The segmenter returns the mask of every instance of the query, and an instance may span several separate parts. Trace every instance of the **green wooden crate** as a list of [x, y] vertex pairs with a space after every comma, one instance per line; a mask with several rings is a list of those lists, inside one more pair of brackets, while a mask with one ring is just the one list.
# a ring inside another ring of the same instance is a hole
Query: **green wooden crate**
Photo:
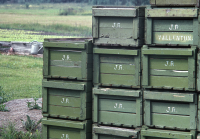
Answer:
[[42, 120], [42, 139], [92, 139], [92, 122], [91, 120], [81, 121], [74, 121], [58, 119], [48, 118], [44, 117]]
[[150, 0], [150, 4], [153, 6], [192, 6], [199, 7], [199, 0]]
[[145, 33], [146, 31], [145, 40], [146, 44], [151, 45], [160, 45], [158, 46], [166, 45], [171, 47], [178, 46], [184, 46], [193, 45], [198, 46], [200, 42], [199, 35], [198, 36], [199, 29], [198, 12], [198, 8], [157, 8], [147, 7], [145, 11], [146, 22]]
[[64, 118], [73, 119], [83, 120], [92, 118], [92, 82], [82, 82], [62, 81], [51, 80], [47, 81], [45, 78], [42, 83], [43, 89], [43, 107], [42, 112], [43, 110], [43, 116]]
[[69, 38], [65, 39], [45, 39], [44, 44], [44, 53], [43, 57], [44, 63], [43, 74], [45, 78], [63, 78], [67, 79], [88, 80], [92, 80], [92, 64], [93, 60], [92, 55], [92, 40], [91, 40], [84, 38]]
[[112, 45], [117, 46], [129, 46], [138, 47], [143, 45], [144, 43], [144, 19], [145, 7], [128, 7], [100, 6], [93, 6], [92, 11], [93, 16], [92, 23], [93, 41], [95, 45], [99, 45], [112, 46]]
[[104, 88], [93, 88], [93, 122], [96, 123], [106, 125], [110, 125], [126, 127], [134, 127], [141, 126], [142, 124], [142, 91], [140, 90], [119, 89]]
[[144, 88], [162, 88], [167, 89], [182, 90], [186, 90], [195, 91], [196, 89], [196, 47], [188, 48], [181, 48], [177, 49], [173, 48], [152, 48], [145, 46], [144, 46], [142, 50], [142, 60], [143, 64], [142, 79], [142, 84]]
[[123, 128], [115, 127], [105, 126], [95, 125], [94, 123], [93, 128], [93, 139], [131, 139], [129, 138], [134, 139], [140, 139], [140, 131], [139, 127], [138, 129], [131, 129]]
[[145, 110], [144, 119], [144, 125], [146, 125], [150, 127], [163, 128], [181, 130], [196, 130], [197, 128], [197, 94], [195, 93], [187, 92], [177, 93], [152, 91], [144, 91], [144, 112]]
[[176, 131], [166, 130], [149, 129], [148, 129], [142, 129], [141, 132], [141, 139], [196, 139], [196, 131], [193, 131], [193, 130], [189, 132]]
[[93, 74], [93, 82], [95, 85], [108, 86], [123, 87], [140, 88], [140, 74], [141, 70], [140, 65], [140, 50], [117, 49], [112, 49], [94, 48], [93, 50], [93, 54], [94, 60], [93, 65], [94, 69]]

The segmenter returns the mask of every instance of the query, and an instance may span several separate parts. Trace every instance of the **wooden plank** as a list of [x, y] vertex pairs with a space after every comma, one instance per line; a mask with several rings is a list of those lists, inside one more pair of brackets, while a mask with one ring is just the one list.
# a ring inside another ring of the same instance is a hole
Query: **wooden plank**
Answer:
[[188, 77], [188, 71], [184, 72], [185, 71], [176, 71], [178, 72], [171, 70], [150, 70], [150, 75], [157, 76], [167, 76], [182, 77]]
[[163, 32], [180, 32], [178, 31], [184, 32], [188, 31], [193, 32], [194, 30], [193, 19], [187, 20], [180, 20], [182, 19], [176, 20], [155, 20], [157, 19], [153, 20], [153, 30], [151, 31], [156, 32], [156, 31]]
[[[152, 32], [153, 24], [152, 26], [153, 22], [152, 24], [152, 18], [146, 18], [146, 25], [147, 23], [146, 32], [146, 44], [152, 44]], [[146, 8], [145, 13], [147, 12], [147, 10]], [[146, 16], [146, 14], [144, 15]]]
[[93, 88], [93, 119], [92, 117], [93, 121], [94, 122], [98, 122], [99, 120], [99, 115], [98, 110], [99, 112], [99, 108], [98, 105], [99, 107], [99, 102], [98, 95], [94, 94], [94, 89], [96, 88]]
[[183, 58], [181, 59], [174, 59], [169, 57], [167, 58], [162, 58], [160, 55], [160, 58], [150, 58], [149, 61], [149, 69], [164, 70], [176, 70], [182, 72], [180, 71], [184, 72], [188, 72], [188, 59]]
[[125, 17], [136, 17], [137, 15], [136, 9], [134, 8], [92, 8], [93, 12], [93, 16], [110, 16]]
[[120, 64], [106, 63], [101, 63], [100, 66], [100, 74], [104, 73], [115, 74], [125, 74], [134, 75], [136, 71], [135, 66], [135, 65]]
[[[198, 117], [197, 119], [198, 112], [197, 114], [198, 109], [197, 111], [197, 105], [194, 103], [190, 103], [189, 109], [190, 111], [189, 110], [190, 114], [190, 129], [194, 129], [195, 131], [197, 129]], [[197, 100], [197, 96], [196, 94], [194, 99]]]
[[149, 79], [149, 86], [156, 86], [167, 87], [182, 88], [188, 88], [188, 77], [177, 77], [161, 76], [150, 76]]
[[153, 5], [157, 4], [156, 3], [156, 0], [150, 0], [150, 4]]
[[136, 101], [132, 101], [122, 100], [123, 99], [119, 100], [114, 98], [112, 99], [99, 99], [99, 111], [104, 111], [119, 112], [134, 113], [136, 113]]
[[56, 60], [65, 62], [73, 61], [80, 62], [82, 61], [82, 59], [81, 55], [82, 51], [66, 50], [50, 50], [49, 55], [49, 60], [52, 61]]
[[88, 56], [85, 50], [84, 52], [83, 50], [82, 54], [81, 58], [82, 56], [82, 62], [81, 69], [82, 79], [87, 79], [87, 77], [88, 75], [86, 74], [93, 74], [91, 73], [86, 72], [89, 71], [86, 69], [88, 69], [86, 64], [88, 63], [89, 65], [88, 60]]
[[108, 54], [123, 55], [138, 55], [138, 50], [129, 50], [115, 49], [105, 49], [93, 48], [93, 53], [97, 54], [95, 53], [100, 54]]
[[172, 56], [170, 55], [185, 56], [192, 56], [193, 54], [192, 50], [185, 50], [181, 49], [183, 50], [179, 49], [143, 49], [142, 52], [142, 54], [147, 55], [168, 55]]
[[[48, 105], [48, 112], [50, 115], [59, 116], [57, 115], [67, 117], [69, 116], [70, 117], [80, 117], [80, 114], [81, 110], [80, 106], [75, 108], [76, 107], [64, 107], [52, 105]], [[82, 111], [85, 111], [85, 109], [82, 109]]]
[[136, 120], [136, 126], [140, 126], [143, 125], [143, 97], [141, 92], [140, 97], [141, 98], [136, 98], [136, 117], [135, 122]]
[[72, 138], [81, 139], [80, 130], [72, 129], [68, 128], [58, 127], [50, 126], [48, 131], [49, 133], [49, 138], [52, 139], [59, 139], [57, 138], [61, 139], [59, 138], [63, 139], [67, 139]]
[[181, 103], [179, 102], [177, 103], [165, 101], [166, 102], [151, 102], [151, 107], [152, 107], [151, 111], [152, 113], [163, 114], [179, 115], [190, 115], [190, 104], [188, 103]]
[[198, 15], [198, 9], [196, 8], [164, 8], [160, 9], [162, 8], [159, 8], [155, 9], [147, 9], [147, 14], [145, 14], [145, 17], [197, 17]]
[[96, 94], [108, 95], [123, 96], [135, 97], [139, 97], [140, 95], [140, 91], [131, 90], [125, 89], [127, 90], [123, 89], [113, 89], [105, 88], [99, 89], [93, 88], [93, 92], [96, 96]]
[[50, 65], [55, 66], [61, 66], [71, 68], [69, 67], [74, 67], [81, 68], [81, 66], [82, 62], [80, 61], [69, 61], [57, 60], [53, 60], [55, 61], [50, 61]]
[[99, 36], [98, 37], [99, 32], [98, 28], [99, 30], [99, 18], [98, 17], [94, 17], [93, 15], [92, 20], [92, 34], [93, 38], [98, 38]]
[[194, 40], [193, 36], [193, 32], [154, 32], [152, 33], [153, 39], [153, 43], [160, 44], [193, 44], [193, 40]]
[[48, 130], [46, 125], [42, 125], [42, 138], [44, 139], [48, 139]]
[[43, 88], [44, 87], [59, 88], [64, 89], [79, 90], [84, 90], [85, 89], [85, 85], [82, 83], [83, 84], [79, 83], [80, 84], [76, 83], [67, 83], [52, 81], [43, 81], [42, 84]]
[[144, 91], [144, 99], [151, 100], [167, 101], [171, 101], [184, 102], [194, 102], [194, 94], [182, 93], [176, 93], [164, 92], [148, 91]]
[[131, 38], [97, 38], [99, 39], [95, 39], [95, 43], [93, 43], [97, 45], [104, 44], [109, 44], [109, 45], [113, 44], [114, 45], [119, 44], [119, 46], [131, 46], [138, 47], [138, 44], [140, 47], [139, 42], [139, 40], [135, 40]]
[[106, 28], [100, 27], [99, 29], [99, 33], [100, 39], [106, 38], [111, 39], [133, 39], [133, 28], [120, 28], [118, 27], [114, 28], [110, 27], [112, 28]]
[[43, 57], [43, 75], [46, 76], [44, 75], [49, 75], [49, 50], [48, 49], [44, 47], [43, 50], [44, 50]]
[[[111, 17], [113, 18], [102, 16], [104, 17], [99, 17], [99, 28], [112, 28], [114, 30], [118, 28], [119, 29], [123, 29], [127, 28], [129, 29], [133, 29], [133, 18], [129, 18], [115, 17]], [[130, 30], [129, 32], [131, 32]]]
[[156, 5], [159, 6], [195, 6], [196, 5], [197, 7], [197, 2], [199, 1], [196, 0], [156, 0]]
[[64, 89], [55, 88], [51, 88], [49, 89], [48, 90], [48, 96], [56, 96], [71, 97], [80, 98], [82, 91], [78, 90], [72, 90], [66, 89], [68, 90]]
[[130, 75], [125, 75], [109, 74], [100, 74], [100, 82], [103, 84], [108, 84], [123, 85], [128, 85], [132, 86], [136, 85], [134, 81], [135, 81], [135, 79], [133, 75], [132, 76]]
[[67, 107], [65, 106], [72, 107], [79, 107], [83, 104], [81, 104], [81, 99], [79, 98], [73, 97], [59, 96], [49, 95], [48, 102], [49, 105], [54, 105], [64, 107], [62, 106]]
[[136, 124], [134, 119], [136, 118], [136, 114], [127, 113], [111, 112], [103, 111], [99, 111], [99, 122], [108, 123], [121, 124], [128, 125], [132, 126], [130, 125], [134, 125]]
[[[107, 54], [109, 55], [105, 54], [107, 55], [101, 54], [100, 57], [100, 59], [99, 59], [101, 63], [111, 63], [126, 64], [133, 65], [137, 65], [135, 61], [136, 57], [132, 56], [120, 55], [111, 55]], [[139, 57], [138, 55], [137, 57]], [[139, 55], [139, 52], [138, 53]]]
[[146, 139], [147, 136], [149, 139], [158, 138], [165, 138], [180, 139], [193, 139], [195, 136], [195, 134], [193, 134], [190, 132], [175, 131], [167, 130], [150, 129], [146, 130], [141, 130], [141, 139]]
[[198, 18], [194, 18], [193, 21], [193, 45], [198, 45], [199, 43], [199, 38], [198, 31], [199, 25]]
[[174, 127], [185, 128], [189, 129], [190, 127], [190, 116], [175, 115], [163, 114], [152, 113], [152, 125], [157, 125], [169, 127]]
[[144, 109], [144, 123], [145, 125], [149, 125], [149, 127], [152, 123], [152, 117], [151, 113], [152, 109], [150, 100], [146, 99], [145, 98]]
[[112, 135], [116, 137], [117, 136], [119, 136], [120, 139], [124, 139], [121, 137], [125, 137], [127, 138], [131, 136], [133, 136], [137, 138], [138, 132], [137, 130], [131, 129], [121, 128], [115, 127], [99, 126], [95, 126], [94, 124], [93, 128], [93, 132], [96, 134], [104, 134], [107, 138], [107, 136]]
[[85, 125], [85, 123], [77, 121], [71, 121], [65, 120], [53, 119], [49, 118], [48, 120], [43, 120], [42, 123], [44, 125], [48, 125], [62, 127], [66, 127], [78, 129], [84, 129]]
[[93, 57], [94, 64], [93, 65], [93, 83], [99, 83], [100, 81], [100, 77], [99, 79], [100, 73], [100, 65], [99, 54], [94, 54]]
[[51, 47], [56, 48], [54, 47], [59, 48], [66, 48], [81, 49], [85, 49], [85, 44], [84, 43], [76, 42], [72, 43], [66, 42], [44, 42], [43, 46], [44, 44], [44, 47]]
[[54, 76], [68, 77], [81, 78], [82, 80], [81, 68], [77, 67], [69, 67], [71, 68], [60, 66], [50, 66], [49, 69], [50, 67], [49, 71], [49, 75]]
[[48, 111], [47, 100], [47, 96], [48, 98], [47, 93], [47, 88], [42, 87], [42, 103], [43, 101], [42, 106], [42, 112], [47, 112]]
[[189, 73], [188, 80], [188, 84], [189, 82], [188, 88], [195, 89], [196, 87], [196, 82], [195, 84], [196, 80], [196, 54], [197, 56], [196, 51], [196, 46], [192, 46], [193, 52], [193, 56], [192, 57], [188, 57], [188, 68], [189, 66], [188, 73]]

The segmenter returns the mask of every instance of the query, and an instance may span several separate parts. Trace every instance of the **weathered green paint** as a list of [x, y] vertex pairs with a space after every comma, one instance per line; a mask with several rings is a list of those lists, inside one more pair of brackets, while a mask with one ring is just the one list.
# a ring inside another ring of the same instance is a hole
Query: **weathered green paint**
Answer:
[[199, 93], [200, 89], [200, 53], [198, 53], [197, 56], [197, 80], [196, 78], [197, 82], [197, 90]]
[[93, 79], [93, 83], [97, 85], [108, 86], [112, 85], [113, 86], [121, 86], [126, 87], [139, 88], [140, 86], [140, 51], [138, 50], [117, 49], [110, 49], [94, 48], [93, 55], [94, 53], [94, 62], [93, 64], [94, 68]]
[[151, 91], [144, 91], [144, 103], [146, 103], [144, 109], [145, 109], [144, 120], [144, 125], [151, 126], [155, 126], [155, 127], [172, 129], [176, 128], [180, 130], [186, 130], [184, 129], [191, 130], [196, 130], [197, 128], [197, 95], [196, 93], [186, 92], [178, 93]]
[[139, 133], [140, 129], [132, 129], [120, 128], [116, 127], [102, 126], [93, 125], [93, 139], [114, 139], [112, 138], [117, 139], [126, 139], [130, 138], [135, 139], [140, 139]]
[[73, 39], [46, 39], [44, 43], [44, 71], [43, 76], [46, 78], [65, 78], [69, 79], [86, 80], [92, 80], [92, 64], [93, 60], [92, 55], [92, 41], [85, 38], [75, 38]]
[[[197, 115], [198, 113], [197, 119], [198, 117], [197, 124], [197, 131], [200, 131], [200, 94], [198, 94], [198, 112]], [[200, 133], [199, 136], [200, 138]], [[199, 139], [198, 137], [197, 139]]]
[[146, 9], [145, 13], [145, 17], [197, 17], [198, 15], [198, 9], [196, 8], [156, 8], [152, 9]]
[[199, 0], [150, 0], [150, 4], [153, 6], [192, 6], [199, 7]]
[[177, 49], [171, 48], [149, 48], [145, 45], [142, 49], [143, 72], [143, 79], [142, 83], [144, 88], [161, 88], [179, 90], [184, 90], [182, 89], [194, 91], [196, 90], [196, 72], [196, 61], [196, 47], [188, 48], [181, 48]]
[[144, 7], [123, 7], [103, 6], [94, 6], [93, 9], [93, 38], [93, 43], [96, 45], [106, 45], [129, 46], [138, 47], [144, 44], [144, 40], [143, 42], [144, 36]]
[[45, 116], [56, 117], [72, 119], [77, 119], [81, 120], [90, 119], [92, 116], [92, 112], [91, 114], [92, 108], [92, 83], [90, 82], [82, 82], [62, 81], [63, 80], [58, 81], [52, 80], [48, 81], [44, 80], [43, 83], [43, 115]]
[[165, 130], [149, 129], [142, 129], [141, 132], [141, 139], [195, 139], [196, 137], [196, 131], [192, 132], [194, 131], [189, 132], [175, 131], [169, 130]]
[[[184, 47], [189, 45], [193, 45], [198, 46], [199, 44], [199, 38], [198, 33], [199, 29], [198, 16], [198, 9], [196, 8], [157, 8], [147, 7], [145, 11], [146, 23], [146, 29], [145, 36], [146, 44], [153, 45], [167, 45], [172, 47], [175, 46], [182, 46]], [[162, 18], [163, 19], [158, 19], [158, 18]]]
[[42, 123], [43, 129], [42, 134], [43, 132], [43, 139], [58, 139], [62, 138], [71, 139], [92, 139], [92, 123], [90, 120], [84, 121], [73, 121], [57, 119], [47, 118], [43, 118]]
[[[94, 99], [93, 104], [93, 120], [95, 123], [99, 123], [109, 125], [113, 125], [127, 127], [134, 127], [141, 126], [142, 124], [142, 93], [140, 90], [136, 91], [137, 90], [119, 89], [104, 88], [96, 89], [98, 88], [93, 88], [93, 95]], [[133, 94], [131, 97], [131, 92], [133, 92]], [[116, 91], [116, 94], [113, 93]], [[119, 91], [121, 92], [119, 95]], [[128, 95], [125, 94], [127, 93]]]

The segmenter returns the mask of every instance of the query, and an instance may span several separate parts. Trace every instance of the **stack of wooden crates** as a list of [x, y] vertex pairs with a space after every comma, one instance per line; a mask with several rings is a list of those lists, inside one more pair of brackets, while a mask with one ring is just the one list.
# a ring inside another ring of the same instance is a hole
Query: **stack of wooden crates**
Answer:
[[42, 83], [43, 89], [43, 117], [44, 117], [42, 121], [43, 129], [42, 128], [43, 139], [92, 139], [92, 73], [92, 40], [86, 38], [78, 39], [45, 39], [44, 44], [44, 56], [43, 54], [44, 63], [43, 74], [44, 78]]
[[126, 139], [130, 138], [141, 139], [193, 139], [200, 138], [198, 134], [200, 131], [200, 94], [200, 70], [199, 66], [200, 60], [200, 54], [199, 50], [200, 42], [200, 35], [199, 0], [150, 0], [151, 6], [142, 7], [131, 7], [93, 6], [92, 29], [93, 37], [92, 42], [89, 38], [65, 39], [45, 39], [44, 44], [44, 64], [43, 97], [43, 139], [103, 139]]

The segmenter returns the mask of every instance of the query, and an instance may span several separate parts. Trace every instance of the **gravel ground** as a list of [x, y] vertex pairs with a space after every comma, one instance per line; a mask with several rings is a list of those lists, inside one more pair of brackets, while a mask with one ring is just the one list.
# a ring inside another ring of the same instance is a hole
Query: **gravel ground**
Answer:
[[[23, 119], [25, 122], [27, 119], [26, 115], [29, 115], [32, 121], [33, 120], [37, 121], [39, 120], [43, 117], [42, 115], [42, 111], [40, 110], [34, 110], [36, 109], [31, 110], [30, 111], [28, 107], [26, 102], [32, 102], [34, 101], [33, 98], [29, 98], [31, 99], [18, 99], [10, 101], [5, 103], [6, 104], [6, 108], [9, 109], [9, 112], [0, 112], [0, 127], [6, 126], [8, 124], [8, 120], [9, 121], [16, 124], [15, 125], [15, 126], [18, 131], [26, 131], [23, 127], [22, 123], [20, 119]], [[36, 102], [40, 102], [41, 103], [37, 103], [41, 106], [42, 104], [42, 98], [41, 98]], [[41, 132], [41, 123], [38, 127], [38, 128]]]

